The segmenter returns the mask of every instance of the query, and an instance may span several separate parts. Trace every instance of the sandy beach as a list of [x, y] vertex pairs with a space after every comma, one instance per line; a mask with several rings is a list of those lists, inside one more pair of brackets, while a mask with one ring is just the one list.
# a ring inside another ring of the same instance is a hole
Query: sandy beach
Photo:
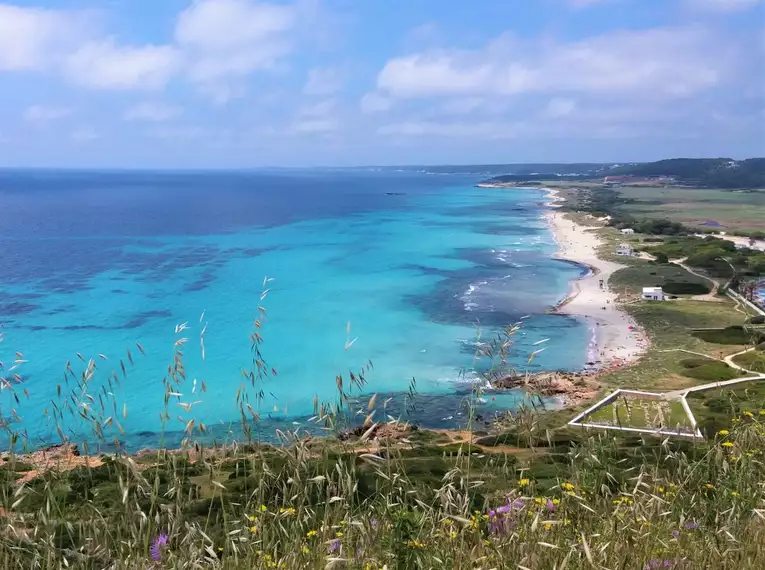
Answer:
[[585, 227], [564, 218], [564, 213], [555, 210], [561, 200], [556, 190], [550, 189], [548, 193], [551, 199], [550, 208], [545, 214], [559, 246], [557, 258], [576, 262], [589, 266], [592, 270], [589, 274], [572, 283], [572, 293], [557, 307], [556, 312], [585, 318], [590, 325], [593, 334], [588, 353], [588, 362], [594, 362], [598, 369], [610, 368], [625, 365], [638, 359], [647, 346], [646, 337], [627, 313], [620, 308], [616, 301], [616, 294], [607, 288], [610, 274], [626, 266], [600, 259], [596, 252], [602, 241], [594, 231], [599, 226]]

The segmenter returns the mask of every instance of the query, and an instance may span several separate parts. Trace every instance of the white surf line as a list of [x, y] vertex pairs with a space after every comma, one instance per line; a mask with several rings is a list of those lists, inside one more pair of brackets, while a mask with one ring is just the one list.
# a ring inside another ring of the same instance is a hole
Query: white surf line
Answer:
[[550, 338], [546, 338], [541, 340], [540, 340], [534, 343], [533, 342], [533, 346], [535, 346], [541, 344], [550, 340]]

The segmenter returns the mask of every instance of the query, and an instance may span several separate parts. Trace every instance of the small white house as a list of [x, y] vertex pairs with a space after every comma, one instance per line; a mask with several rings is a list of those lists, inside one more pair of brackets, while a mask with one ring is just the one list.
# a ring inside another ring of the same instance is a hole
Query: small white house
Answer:
[[643, 287], [642, 292], [642, 300], [650, 300], [659, 301], [664, 300], [664, 293], [661, 287]]
[[624, 228], [626, 229], [622, 229], [621, 232], [624, 235], [632, 235], [635, 233], [633, 229], [629, 228]]
[[616, 252], [617, 255], [627, 256], [631, 256], [635, 253], [631, 245], [626, 243], [622, 243], [617, 247]]

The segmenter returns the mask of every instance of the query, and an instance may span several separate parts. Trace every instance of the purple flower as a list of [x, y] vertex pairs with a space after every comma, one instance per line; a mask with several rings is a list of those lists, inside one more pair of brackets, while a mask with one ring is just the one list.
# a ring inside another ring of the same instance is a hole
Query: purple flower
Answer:
[[556, 508], [556, 507], [552, 500], [548, 499], [547, 499], [546, 503], [546, 507], [548, 511], [553, 512], [555, 512]]
[[674, 530], [672, 533], [672, 534], [674, 538], [678, 538], [680, 534], [680, 531], [678, 530]]
[[373, 530], [377, 530], [378, 528], [378, 523], [377, 519], [373, 518], [374, 519], [371, 519], [370, 523]]
[[163, 550], [166, 546], [168, 541], [168, 535], [163, 533], [156, 537], [150, 547], [150, 555], [153, 560], [157, 562], [161, 560]]
[[699, 523], [694, 521], [688, 521], [684, 524], [684, 528], [688, 530], [694, 530], [698, 528], [699, 527]]
[[341, 541], [338, 539], [333, 539], [329, 544], [327, 550], [330, 555], [340, 549], [341, 544]]

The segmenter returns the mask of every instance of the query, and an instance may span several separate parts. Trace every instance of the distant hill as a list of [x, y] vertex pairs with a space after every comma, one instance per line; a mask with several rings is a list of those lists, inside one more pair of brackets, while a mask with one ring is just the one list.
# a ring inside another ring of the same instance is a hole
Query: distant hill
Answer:
[[[475, 172], [498, 173], [484, 182], [491, 183], [510, 183], [540, 181], [554, 178], [571, 181], [612, 177], [623, 178], [618, 182], [629, 183], [629, 177], [642, 178], [665, 178], [672, 183], [691, 186], [728, 189], [765, 189], [765, 158], [754, 158], [743, 160], [736, 160], [728, 158], [710, 158], [700, 159], [676, 158], [647, 163], [630, 163], [615, 165], [592, 163], [564, 164], [539, 164], [495, 165], [480, 167], [461, 167], [471, 169]], [[444, 171], [448, 168], [455, 169], [460, 167], [427, 167], [433, 172]], [[496, 172], [504, 168], [504, 173]]]
[[765, 158], [753, 158], [739, 161], [728, 158], [695, 159], [677, 158], [648, 163], [637, 163], [620, 166], [608, 170], [607, 175], [612, 176], [628, 176], [651, 177], [665, 176], [675, 178], [675, 182], [702, 187], [729, 188], [765, 188]]

